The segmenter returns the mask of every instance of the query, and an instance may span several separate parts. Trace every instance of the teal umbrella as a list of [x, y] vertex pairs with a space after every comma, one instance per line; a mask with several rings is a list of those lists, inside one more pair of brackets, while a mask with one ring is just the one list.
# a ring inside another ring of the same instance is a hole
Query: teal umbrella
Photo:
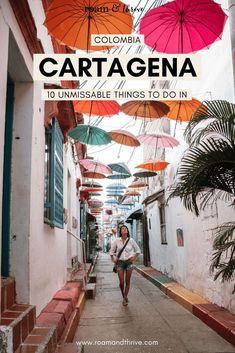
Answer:
[[116, 183], [112, 183], [114, 184], [110, 184], [105, 188], [108, 190], [116, 190], [114, 191], [118, 190], [125, 189], [128, 188], [122, 184]]
[[132, 174], [125, 174], [121, 173], [113, 172], [113, 174], [106, 177], [109, 179], [126, 179], [132, 176], [130, 175]]
[[131, 173], [128, 167], [125, 163], [111, 163], [113, 164], [108, 164], [109, 167], [114, 171], [118, 173], [125, 174], [130, 174], [131, 176]]
[[103, 203], [108, 204], [118, 204], [118, 201], [111, 199], [109, 200], [107, 200]]
[[69, 136], [75, 140], [78, 141], [83, 144], [96, 145], [104, 145], [110, 143], [112, 140], [110, 136], [109, 136], [107, 132], [95, 126], [83, 124], [79, 124], [76, 128], [73, 129], [68, 132], [68, 136]]

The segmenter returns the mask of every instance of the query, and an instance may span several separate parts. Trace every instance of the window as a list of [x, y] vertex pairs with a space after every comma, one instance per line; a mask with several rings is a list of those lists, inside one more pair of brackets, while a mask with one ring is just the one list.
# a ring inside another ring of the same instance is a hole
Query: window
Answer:
[[160, 228], [161, 240], [161, 244], [167, 244], [166, 233], [166, 225], [165, 208], [165, 200], [163, 195], [162, 197], [158, 199], [159, 205], [159, 210]]
[[63, 228], [63, 136], [57, 120], [54, 118], [50, 127], [46, 129], [45, 142], [45, 178], [44, 201], [44, 221], [52, 226]]

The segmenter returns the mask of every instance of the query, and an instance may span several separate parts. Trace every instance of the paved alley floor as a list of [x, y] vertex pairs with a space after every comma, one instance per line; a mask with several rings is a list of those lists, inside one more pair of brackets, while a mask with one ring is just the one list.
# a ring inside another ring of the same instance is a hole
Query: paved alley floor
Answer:
[[188, 311], [171, 299], [169, 298], [150, 282], [140, 275], [134, 270], [131, 279], [131, 288], [129, 294], [129, 305], [123, 307], [121, 293], [119, 287], [118, 276], [112, 272], [112, 265], [109, 255], [100, 253], [95, 270], [97, 277], [97, 291], [95, 300], [87, 300], [79, 324], [74, 340], [74, 342], [88, 341], [84, 346], [84, 353], [184, 353], [230, 353], [235, 352], [235, 348]]

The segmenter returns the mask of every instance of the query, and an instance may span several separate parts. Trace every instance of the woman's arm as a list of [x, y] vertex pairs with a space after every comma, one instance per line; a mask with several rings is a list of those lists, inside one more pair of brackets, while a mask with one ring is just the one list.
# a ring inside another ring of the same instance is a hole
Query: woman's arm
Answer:
[[115, 264], [116, 260], [116, 256], [113, 255], [116, 253], [117, 248], [116, 239], [115, 239], [112, 244], [109, 253], [111, 257], [112, 262], [114, 262]]
[[134, 239], [131, 239], [132, 245], [135, 252], [135, 253], [129, 260], [133, 261], [132, 262], [136, 261], [137, 257], [141, 254], [141, 251], [138, 245]]

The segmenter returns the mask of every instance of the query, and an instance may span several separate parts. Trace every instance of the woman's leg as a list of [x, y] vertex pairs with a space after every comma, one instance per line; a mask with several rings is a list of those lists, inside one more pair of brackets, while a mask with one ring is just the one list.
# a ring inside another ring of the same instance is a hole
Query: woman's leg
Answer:
[[118, 271], [119, 282], [119, 286], [121, 290], [123, 298], [124, 296], [124, 270], [118, 270], [117, 273]]
[[127, 298], [130, 286], [130, 281], [133, 269], [132, 271], [132, 269], [128, 269], [124, 272], [126, 272], [126, 276], [125, 280], [126, 284], [124, 294], [124, 298]]

